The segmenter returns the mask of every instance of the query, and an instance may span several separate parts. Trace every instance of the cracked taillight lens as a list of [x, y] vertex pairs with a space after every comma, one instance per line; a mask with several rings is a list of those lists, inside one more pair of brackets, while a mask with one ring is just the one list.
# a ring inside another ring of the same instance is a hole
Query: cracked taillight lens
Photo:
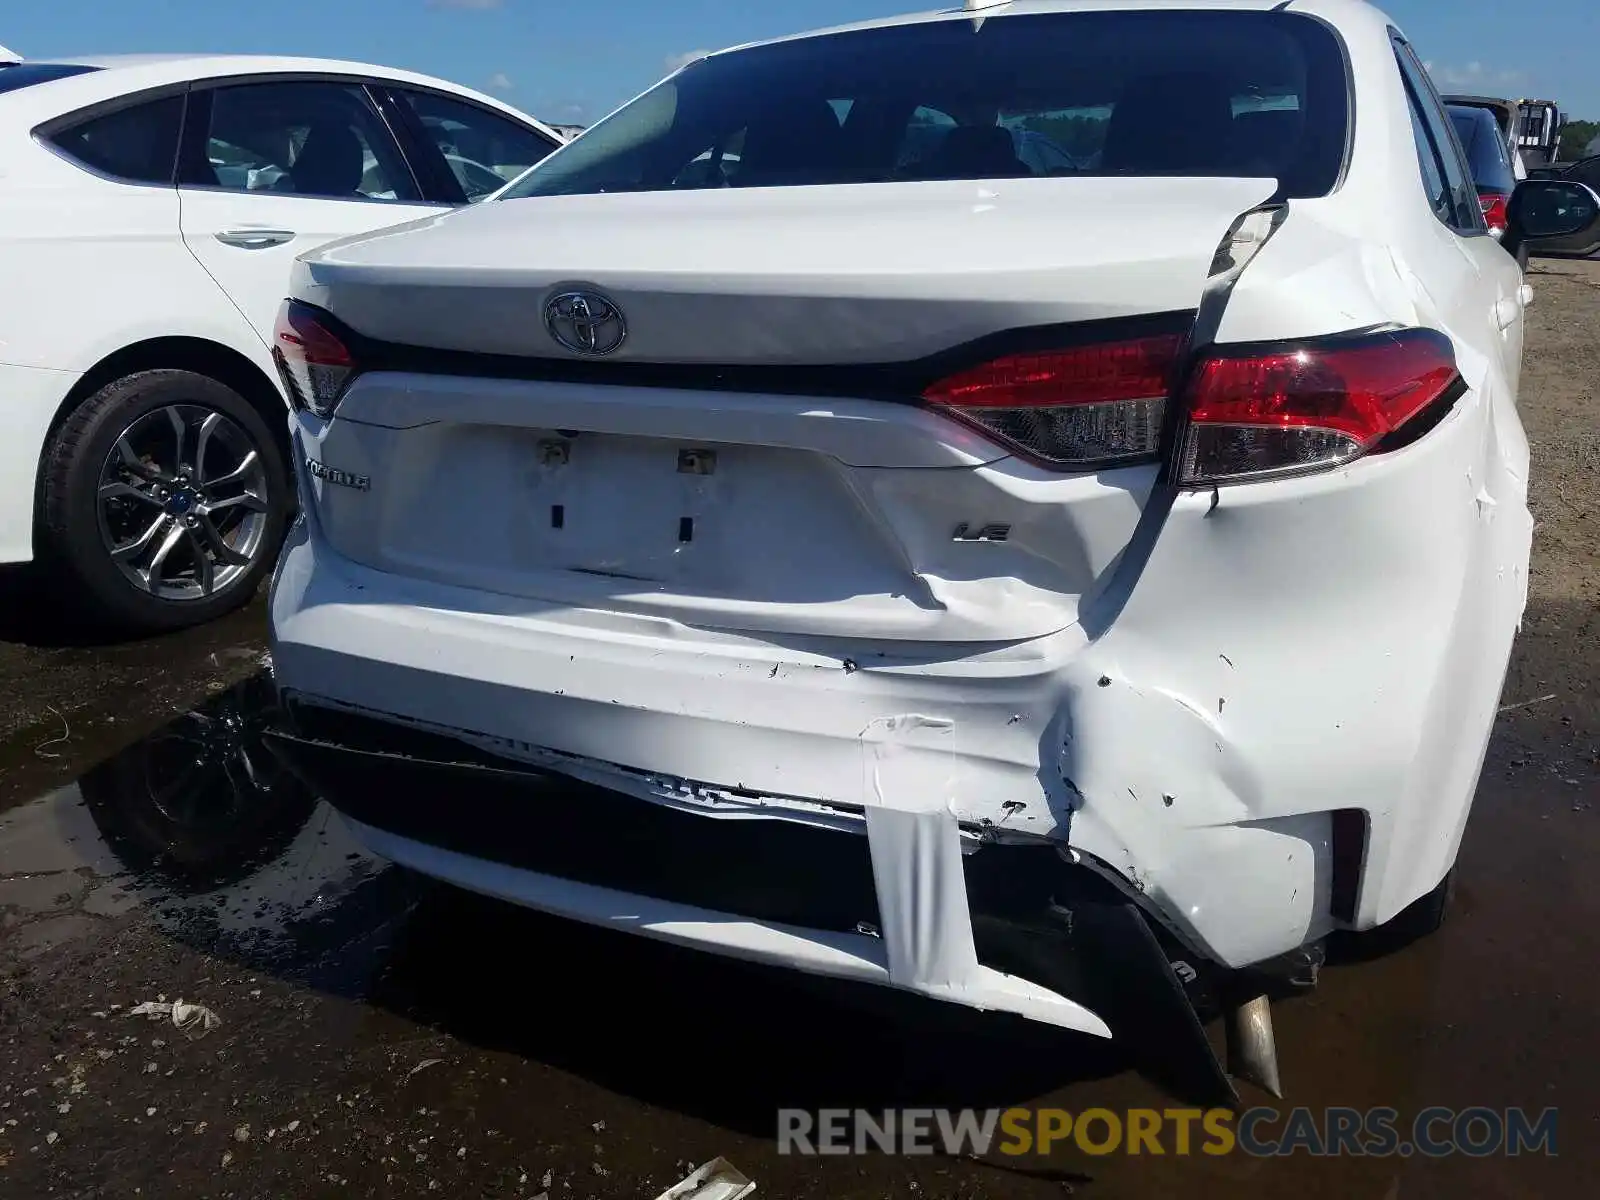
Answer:
[[1462, 388], [1450, 339], [1431, 329], [1404, 329], [1367, 335], [1341, 336], [1284, 346], [1252, 346], [1211, 351], [1194, 369], [1185, 393], [1186, 415], [1178, 457], [1178, 484], [1191, 487], [1260, 480], [1332, 468], [1392, 446], [1430, 412], [1441, 412]]
[[1116, 464], [1154, 457], [1159, 452], [1168, 394], [1183, 336], [1175, 333], [1058, 350], [1007, 356], [943, 379], [925, 390], [923, 398], [936, 408], [973, 426], [1031, 459], [1056, 467], [1085, 467]]
[[280, 310], [274, 334], [273, 356], [293, 405], [324, 418], [331, 417], [357, 368], [353, 355], [312, 306], [293, 300], [285, 302]]

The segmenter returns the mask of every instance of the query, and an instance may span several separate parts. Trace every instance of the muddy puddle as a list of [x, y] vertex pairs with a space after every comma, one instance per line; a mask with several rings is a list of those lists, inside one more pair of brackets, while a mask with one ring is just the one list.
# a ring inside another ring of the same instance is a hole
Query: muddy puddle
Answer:
[[377, 883], [388, 867], [360, 850], [335, 815], [289, 775], [261, 743], [260, 732], [272, 715], [272, 690], [267, 676], [258, 674], [86, 772], [77, 782], [0, 816], [0, 925], [9, 952], [26, 959], [136, 911], [163, 935], [225, 949], [243, 959], [304, 969], [312, 964], [325, 937], [317, 933], [354, 892]]
[[[1600, 1143], [1600, 1090], [1595, 1081], [1599, 897], [1590, 866], [1599, 850], [1593, 770], [1542, 770], [1553, 736], [1570, 734], [1553, 704], [1508, 713], [1496, 738], [1465, 850], [1458, 907], [1438, 937], [1395, 956], [1329, 968], [1317, 993], [1279, 1007], [1276, 1030], [1290, 1106], [1559, 1108], [1558, 1157], [1424, 1160], [1091, 1155], [1068, 1143], [1045, 1158], [795, 1158], [776, 1151], [778, 1108], [1171, 1108], [1175, 1103], [1104, 1046], [1015, 1021], [736, 964], [550, 919], [431, 885], [364, 853], [332, 811], [282, 770], [260, 741], [273, 710], [269, 680], [257, 674], [46, 794], [0, 813], [0, 1195], [269, 1196], [428, 1195], [653, 1197], [699, 1163], [726, 1154], [770, 1196], [1114, 1196], [1263, 1194], [1302, 1197], [1547, 1196], [1587, 1194]], [[143, 1001], [203, 1003], [222, 1023], [204, 1036], [128, 1014]]]

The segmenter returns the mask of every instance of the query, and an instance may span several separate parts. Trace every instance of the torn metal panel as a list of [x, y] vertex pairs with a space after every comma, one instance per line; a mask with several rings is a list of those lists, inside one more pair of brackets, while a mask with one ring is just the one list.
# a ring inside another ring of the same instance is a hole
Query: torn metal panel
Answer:
[[867, 808], [867, 825], [890, 979], [898, 986], [919, 991], [955, 993], [978, 984], [979, 970], [962, 862], [959, 827], [950, 793], [954, 782], [948, 754], [942, 770], [937, 757], [913, 757], [902, 753], [906, 741], [952, 740], [955, 728], [951, 721], [909, 713], [873, 723], [861, 736], [873, 793]]
[[725, 913], [684, 907], [505, 867], [395, 837], [373, 827], [356, 826], [357, 836], [383, 856], [469, 889], [520, 902], [540, 910], [688, 946], [828, 976], [900, 987], [975, 1008], [1008, 1012], [1096, 1037], [1112, 1036], [1104, 1021], [1081, 1005], [1034, 983], [979, 966], [960, 984], [907, 983], [893, 973], [882, 939], [732, 919]]
[[[578, 919], [610, 924], [619, 910], [661, 916], [634, 931], [764, 962], [798, 955], [792, 964], [819, 974], [861, 978], [973, 1007], [1008, 1011], [1097, 1036], [1109, 1036], [1103, 1022], [1078, 999], [977, 961], [960, 832], [948, 807], [923, 802], [912, 778], [891, 768], [879, 775], [887, 802], [869, 810], [865, 832], [802, 828], [780, 818], [706, 822], [705, 816], [600, 790], [583, 790], [509, 760], [475, 755], [465, 742], [426, 733], [395, 740], [378, 722], [317, 715], [321, 710], [295, 705], [296, 721], [339, 742], [280, 732], [271, 738], [272, 747], [319, 793], [330, 798], [377, 853], [454, 880], [457, 863], [494, 863], [493, 883], [461, 883]], [[377, 745], [398, 741], [407, 748], [357, 748], [377, 728]], [[1044, 910], [1048, 892], [1037, 892], [1031, 910]], [[456, 797], [447, 812], [436, 803], [442, 793]]]

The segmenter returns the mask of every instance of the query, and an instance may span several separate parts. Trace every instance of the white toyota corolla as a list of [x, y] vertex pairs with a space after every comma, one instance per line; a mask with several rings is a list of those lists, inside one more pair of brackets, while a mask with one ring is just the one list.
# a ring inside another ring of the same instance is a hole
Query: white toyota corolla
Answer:
[[[1184, 5], [1021, 0], [798, 37], [708, 56], [645, 93], [479, 209], [330, 247], [302, 259], [274, 343], [293, 398], [304, 510], [274, 583], [275, 668], [296, 723], [276, 744], [392, 860], [478, 891], [607, 927], [1145, 1043], [1156, 1029], [1183, 1031], [1177, 1056], [1214, 1067], [1194, 1014], [1218, 999], [1263, 1027], [1261, 997], [1313, 979], [1324, 938], [1440, 913], [1526, 596], [1528, 448], [1516, 409], [1527, 288], [1513, 258], [1488, 232], [1452, 126], [1414, 50], [1381, 13], [1353, 0], [1200, 0]], [[1514, 200], [1508, 241], [1596, 230], [1600, 201], [1581, 184], [1537, 182]], [[1047, 175], [1018, 159], [1019, 129], [1062, 149]]]

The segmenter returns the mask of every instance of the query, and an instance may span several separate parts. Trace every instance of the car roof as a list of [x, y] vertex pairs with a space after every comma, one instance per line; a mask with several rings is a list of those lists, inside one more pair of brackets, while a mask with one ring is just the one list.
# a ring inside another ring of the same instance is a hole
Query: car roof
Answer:
[[1483, 96], [1460, 94], [1448, 94], [1441, 97], [1446, 103], [1483, 109], [1492, 108], [1514, 109], [1518, 102], [1508, 99]]
[[[1114, 11], [1165, 10], [1244, 11], [1294, 11], [1301, 7], [1301, 0], [998, 0], [972, 10], [956, 5], [944, 8], [857, 22], [747, 43], [716, 52], [721, 53], [834, 34], [934, 22], [984, 19], [1033, 14]], [[1386, 19], [1368, 0], [1315, 0], [1304, 7], [1323, 15], [1358, 15], [1363, 20]]]
[[118, 71], [171, 68], [179, 80], [197, 71], [204, 76], [239, 74], [316, 71], [345, 74], [373, 74], [422, 80], [431, 78], [397, 68], [358, 61], [320, 57], [247, 54], [222, 54], [198, 52], [166, 53], [82, 54], [51, 57], [50, 62]]
[[290, 74], [319, 74], [373, 77], [460, 95], [537, 127], [559, 143], [560, 139], [546, 124], [497, 98], [443, 79], [393, 67], [356, 61], [300, 56], [254, 55], [197, 53], [130, 54], [57, 56], [47, 60], [28, 60], [31, 65], [59, 64], [93, 68], [89, 72], [43, 83], [8, 96], [11, 105], [26, 104], [33, 111], [31, 119], [43, 119], [44, 109], [68, 112], [79, 107], [131, 93], [172, 84], [251, 75]]

